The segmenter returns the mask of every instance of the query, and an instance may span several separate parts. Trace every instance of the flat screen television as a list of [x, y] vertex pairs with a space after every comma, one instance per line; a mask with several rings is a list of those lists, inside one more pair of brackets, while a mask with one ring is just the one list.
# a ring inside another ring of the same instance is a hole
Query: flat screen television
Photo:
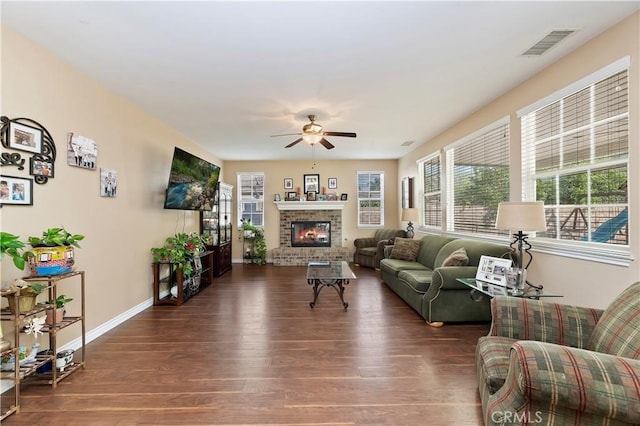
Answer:
[[166, 192], [164, 209], [190, 210], [209, 210], [213, 208], [220, 171], [220, 167], [185, 151], [175, 146], [171, 166], [169, 181]]

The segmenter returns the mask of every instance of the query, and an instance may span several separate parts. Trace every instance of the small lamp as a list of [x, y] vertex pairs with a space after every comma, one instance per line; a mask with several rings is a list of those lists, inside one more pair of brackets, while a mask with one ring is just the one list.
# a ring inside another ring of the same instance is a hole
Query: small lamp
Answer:
[[[544, 209], [544, 202], [505, 202], [499, 203], [495, 227], [497, 229], [508, 230], [512, 232], [518, 230], [513, 235], [514, 239], [510, 246], [515, 252], [517, 247], [517, 251], [519, 255], [518, 266], [522, 269], [527, 269], [532, 260], [532, 255], [529, 250], [531, 246], [527, 240], [528, 234], [524, 232], [543, 231], [547, 230]], [[525, 252], [530, 258], [525, 265], [524, 258]]]
[[408, 238], [413, 238], [414, 234], [414, 230], [412, 221], [419, 221], [419, 212], [417, 208], [403, 208], [401, 218], [402, 221], [408, 221], [407, 229], [406, 234]]

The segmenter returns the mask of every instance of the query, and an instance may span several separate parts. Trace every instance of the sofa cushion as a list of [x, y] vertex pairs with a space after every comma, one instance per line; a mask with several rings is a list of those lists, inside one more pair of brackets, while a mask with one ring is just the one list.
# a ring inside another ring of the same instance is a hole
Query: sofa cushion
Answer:
[[442, 265], [443, 267], [450, 266], [466, 266], [469, 261], [465, 248], [461, 247], [453, 252], [443, 261]]
[[361, 248], [358, 253], [359, 255], [366, 256], [374, 257], [376, 255], [377, 247], [364, 247], [366, 248]]
[[411, 261], [415, 261], [420, 245], [420, 240], [417, 240], [405, 238], [396, 238], [395, 243], [391, 251], [390, 258]]
[[434, 261], [433, 269], [441, 266], [446, 258], [455, 251], [463, 247], [465, 248], [469, 260], [468, 265], [474, 266], [478, 266], [481, 256], [484, 255], [501, 258], [508, 258], [511, 253], [511, 249], [507, 246], [500, 245], [481, 241], [462, 239], [457, 239], [446, 243], [438, 253]]
[[416, 291], [416, 292], [424, 294], [429, 288], [432, 282], [433, 271], [425, 269], [423, 270], [405, 270], [398, 273], [398, 279], [405, 281], [408, 285]]
[[510, 347], [518, 340], [505, 337], [493, 336], [485, 336], [479, 338], [476, 350], [476, 367], [479, 374], [479, 379], [483, 381], [487, 386], [491, 395], [499, 390], [505, 382], [509, 369], [509, 365]]
[[640, 282], [636, 282], [620, 294], [607, 308], [597, 323], [587, 345], [587, 349], [598, 352], [635, 359], [640, 359]]

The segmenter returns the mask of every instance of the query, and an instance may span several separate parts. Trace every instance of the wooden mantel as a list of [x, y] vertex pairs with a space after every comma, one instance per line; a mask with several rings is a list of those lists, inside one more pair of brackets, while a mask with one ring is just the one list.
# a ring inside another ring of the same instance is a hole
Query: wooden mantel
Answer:
[[335, 201], [274, 201], [274, 204], [277, 206], [278, 210], [343, 210], [344, 206], [348, 201], [343, 201], [337, 200]]

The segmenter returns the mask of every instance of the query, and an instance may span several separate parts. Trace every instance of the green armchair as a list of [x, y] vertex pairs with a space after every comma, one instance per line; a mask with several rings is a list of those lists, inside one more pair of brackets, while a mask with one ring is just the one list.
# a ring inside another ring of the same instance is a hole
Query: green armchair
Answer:
[[606, 310], [587, 308], [512, 297], [497, 297], [491, 300], [493, 319], [490, 335], [479, 339], [476, 351], [477, 375], [485, 425], [516, 425], [529, 424], [552, 425], [629, 425], [640, 424], [640, 281], [623, 291]]
[[380, 265], [380, 261], [384, 256], [384, 247], [389, 244], [389, 240], [395, 239], [397, 237], [406, 237], [406, 231], [399, 229], [378, 229], [373, 237], [362, 238], [358, 238], [354, 240], [355, 251], [353, 257], [353, 263], [357, 265], [378, 269]]

